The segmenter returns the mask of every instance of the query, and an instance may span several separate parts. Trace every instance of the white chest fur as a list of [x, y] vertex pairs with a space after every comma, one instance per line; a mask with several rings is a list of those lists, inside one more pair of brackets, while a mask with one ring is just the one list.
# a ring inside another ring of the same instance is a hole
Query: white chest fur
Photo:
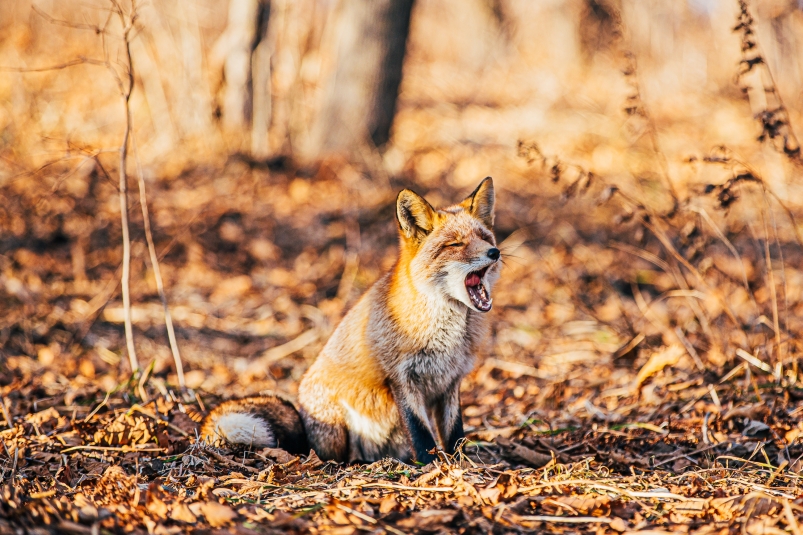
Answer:
[[464, 305], [439, 299], [434, 299], [427, 302], [428, 309], [426, 313], [430, 320], [421, 333], [419, 349], [402, 360], [401, 375], [416, 385], [428, 398], [440, 396], [453, 384], [469, 372], [473, 366], [474, 356], [470, 351], [468, 312]]

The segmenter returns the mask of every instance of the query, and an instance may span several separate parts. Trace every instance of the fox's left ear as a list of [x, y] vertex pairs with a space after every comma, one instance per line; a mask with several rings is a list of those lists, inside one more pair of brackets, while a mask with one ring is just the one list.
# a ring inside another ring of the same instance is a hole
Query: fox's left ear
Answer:
[[492, 177], [486, 177], [474, 191], [474, 192], [461, 202], [460, 205], [464, 210], [484, 223], [489, 228], [493, 228], [494, 218], [494, 213], [495, 195]]

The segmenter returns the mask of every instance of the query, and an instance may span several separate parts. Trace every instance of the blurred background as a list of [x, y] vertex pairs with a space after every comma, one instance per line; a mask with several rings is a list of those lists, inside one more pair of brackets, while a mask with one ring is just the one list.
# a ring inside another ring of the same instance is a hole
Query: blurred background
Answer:
[[753, 355], [777, 373], [796, 381], [803, 305], [800, 230], [796, 222], [803, 202], [796, 131], [803, 118], [803, 12], [798, 1], [672, 0], [191, 0], [129, 3], [10, 0], [0, 5], [0, 380], [7, 392], [32, 384], [38, 397], [68, 390], [78, 397], [113, 389], [128, 373], [119, 282], [122, 257], [118, 173], [127, 112], [121, 92], [133, 64], [128, 197], [132, 244], [131, 283], [134, 335], [140, 366], [153, 366], [153, 381], [164, 390], [177, 382], [153, 268], [147, 250], [137, 180], [142, 176], [161, 270], [189, 387], [225, 396], [276, 389], [293, 395], [297, 381], [348, 307], [395, 259], [396, 235], [393, 204], [397, 190], [410, 186], [437, 205], [458, 201], [490, 174], [497, 186], [497, 235], [507, 242], [505, 269], [497, 289], [487, 356], [465, 388], [469, 428], [516, 422], [535, 411], [572, 421], [624, 406], [636, 373], [652, 352], [677, 344], [684, 355], [652, 384], [656, 401], [673, 384], [706, 388], [698, 375], [743, 364], [735, 350]]

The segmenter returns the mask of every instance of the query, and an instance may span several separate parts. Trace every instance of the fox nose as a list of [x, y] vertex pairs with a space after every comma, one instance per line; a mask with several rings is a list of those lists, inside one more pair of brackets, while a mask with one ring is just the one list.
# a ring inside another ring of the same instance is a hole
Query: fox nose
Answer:
[[499, 259], [500, 255], [500, 250], [497, 248], [492, 248], [487, 251], [487, 256], [491, 259], [495, 261]]

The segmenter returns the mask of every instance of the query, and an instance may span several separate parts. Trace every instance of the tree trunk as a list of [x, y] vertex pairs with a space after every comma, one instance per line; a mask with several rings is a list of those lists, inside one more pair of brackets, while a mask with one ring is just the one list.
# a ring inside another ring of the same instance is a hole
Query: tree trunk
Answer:
[[251, 58], [251, 106], [251, 155], [256, 158], [266, 158], [270, 152], [268, 140], [268, 132], [272, 115], [271, 86], [271, 42], [268, 38], [268, 23], [270, 18], [271, 6], [269, 0], [264, 0], [259, 4], [257, 28]]
[[381, 148], [389, 139], [401, 78], [411, 14], [414, 0], [341, 0], [334, 34], [337, 57], [334, 72], [325, 88], [321, 106], [310, 130], [310, 138], [304, 149], [305, 156], [315, 158], [330, 153], [352, 153], [358, 145], [368, 143]]
[[269, 49], [264, 41], [269, 13], [269, 0], [230, 0], [227, 25], [222, 35], [214, 45], [210, 61], [215, 69], [222, 71], [223, 83], [220, 106], [221, 115], [224, 125], [230, 130], [246, 130], [255, 114], [261, 123], [266, 123], [265, 113], [270, 114], [269, 102], [266, 109], [261, 109], [259, 113], [255, 113], [254, 105], [265, 107], [266, 94], [269, 77]]

